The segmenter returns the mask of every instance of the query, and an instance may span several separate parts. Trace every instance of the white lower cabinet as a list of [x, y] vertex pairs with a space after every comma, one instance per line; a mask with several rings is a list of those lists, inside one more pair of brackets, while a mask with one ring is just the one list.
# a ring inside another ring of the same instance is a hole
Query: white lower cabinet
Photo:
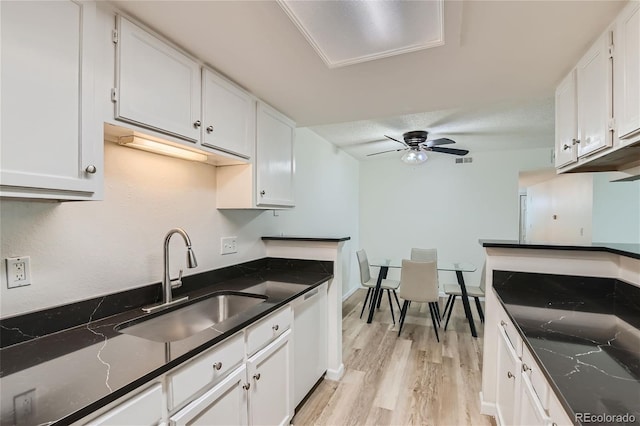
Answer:
[[242, 365], [227, 377], [202, 396], [191, 403], [170, 418], [171, 425], [218, 425], [222, 426], [231, 425], [247, 425], [247, 413], [246, 372], [246, 366]]
[[519, 414], [517, 424], [524, 425], [546, 425], [549, 423], [549, 419], [543, 406], [539, 399], [527, 374], [522, 374], [521, 379], [521, 387], [519, 405]]
[[500, 324], [498, 332], [498, 364], [497, 377], [496, 400], [496, 410], [499, 424], [504, 425], [510, 425], [515, 424], [518, 399], [516, 398], [520, 383], [520, 368], [521, 362], [516, 353], [503, 327]]
[[291, 330], [288, 330], [272, 343], [249, 359], [247, 363], [247, 373], [249, 380], [249, 417], [251, 425], [279, 425], [288, 424], [292, 417], [292, 353]]

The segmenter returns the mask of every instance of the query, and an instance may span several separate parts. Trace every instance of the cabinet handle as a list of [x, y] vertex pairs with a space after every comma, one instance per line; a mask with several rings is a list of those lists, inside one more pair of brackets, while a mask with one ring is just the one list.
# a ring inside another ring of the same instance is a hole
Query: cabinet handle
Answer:
[[522, 370], [523, 372], [530, 371], [531, 369], [527, 364], [523, 363], [522, 366]]
[[247, 383], [242, 386], [244, 390], [249, 390], [250, 388], [250, 383]]
[[278, 331], [279, 327], [279, 325], [277, 324], [272, 327], [272, 328], [274, 331]]
[[214, 128], [211, 124], [210, 127], [209, 125], [206, 129], [206, 132], [209, 133], [213, 132]]
[[260, 193], [261, 196], [264, 196], [266, 193], [265, 189], [264, 191], [263, 189]]
[[507, 376], [509, 379], [514, 378], [514, 375], [509, 371], [508, 370]]
[[216, 370], [220, 370], [222, 367], [222, 363], [220, 362], [216, 362], [218, 363], [213, 364], [213, 368]]
[[576, 138], [572, 139], [572, 141], [573, 145], [580, 144], [580, 140], [578, 139], [574, 139]]
[[257, 373], [253, 375], [253, 378], [257, 381], [259, 380], [261, 376], [260, 373]]
[[566, 144], [563, 145], [563, 150], [566, 150], [571, 149], [571, 146], [570, 146]]
[[95, 174], [97, 172], [97, 168], [93, 165], [90, 165], [85, 168], [85, 172], [89, 174]]
[[202, 121], [198, 120], [196, 121], [195, 121], [193, 125], [194, 125], [195, 128], [199, 128], [201, 126], [201, 122]]

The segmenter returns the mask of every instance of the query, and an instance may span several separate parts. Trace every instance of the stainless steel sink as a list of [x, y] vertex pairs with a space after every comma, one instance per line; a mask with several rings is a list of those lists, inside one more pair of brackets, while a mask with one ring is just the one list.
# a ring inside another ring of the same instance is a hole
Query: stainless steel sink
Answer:
[[264, 282], [242, 290], [243, 293], [248, 293], [267, 296], [269, 299], [280, 300], [284, 300], [297, 294], [309, 287], [307, 284], [299, 284], [274, 281], [266, 281]]
[[170, 342], [184, 339], [223, 322], [250, 309], [264, 301], [266, 297], [258, 295], [223, 294], [210, 297], [204, 300], [189, 304], [186, 306], [163, 313], [146, 320], [124, 323], [114, 327], [118, 332], [143, 338], [149, 340], [160, 342]]

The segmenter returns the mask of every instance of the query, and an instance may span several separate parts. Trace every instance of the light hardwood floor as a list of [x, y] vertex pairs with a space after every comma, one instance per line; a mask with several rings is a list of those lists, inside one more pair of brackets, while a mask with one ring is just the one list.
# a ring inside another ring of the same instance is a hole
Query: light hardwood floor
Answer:
[[[397, 336], [398, 328], [392, 324], [386, 294], [372, 324], [366, 324], [366, 314], [359, 318], [366, 291], [360, 289], [343, 303], [343, 360], [346, 372], [339, 382], [323, 380], [298, 410], [292, 422], [296, 425], [495, 425], [493, 418], [479, 414], [479, 394], [481, 387], [481, 379], [483, 331], [473, 304], [472, 309], [478, 330], [478, 339], [471, 336], [462, 305], [458, 299], [447, 330], [440, 329], [440, 344], [436, 341], [427, 304], [413, 304], [408, 312], [401, 336]], [[400, 315], [394, 303], [396, 318]]]

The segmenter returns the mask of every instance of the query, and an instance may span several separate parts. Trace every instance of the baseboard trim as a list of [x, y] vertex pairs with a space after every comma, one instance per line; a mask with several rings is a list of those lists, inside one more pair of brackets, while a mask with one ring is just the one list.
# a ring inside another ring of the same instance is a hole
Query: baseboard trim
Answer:
[[331, 369], [328, 369], [325, 376], [326, 379], [334, 381], [339, 381], [343, 375], [344, 373], [344, 364], [341, 363], [339, 368], [335, 370]]
[[348, 291], [347, 293], [342, 296], [342, 302], [343, 302], [353, 294], [359, 289], [362, 287], [356, 286]]
[[496, 404], [493, 402], [488, 402], [484, 400], [482, 390], [479, 394], [480, 400], [480, 413], [482, 414], [491, 416], [497, 419]]

